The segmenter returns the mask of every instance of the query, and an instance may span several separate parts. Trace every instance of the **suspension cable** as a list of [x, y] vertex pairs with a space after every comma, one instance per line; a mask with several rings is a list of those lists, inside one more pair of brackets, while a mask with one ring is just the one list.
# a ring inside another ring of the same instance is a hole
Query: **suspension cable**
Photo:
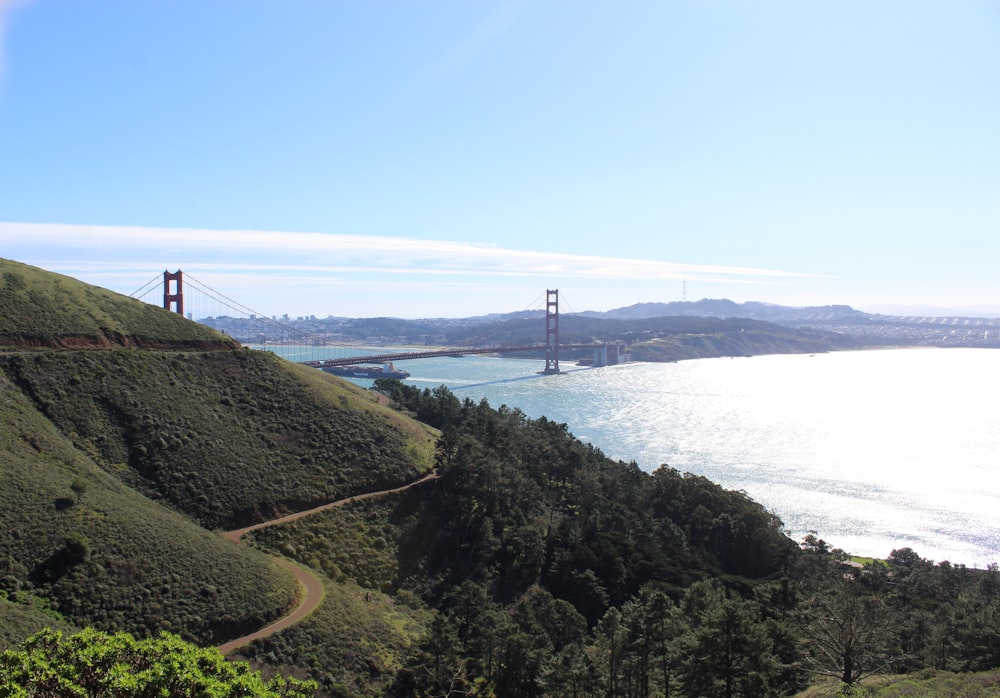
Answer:
[[131, 298], [139, 298], [152, 291], [154, 286], [162, 283], [162, 280], [160, 276], [156, 276], [142, 287], [128, 296]]

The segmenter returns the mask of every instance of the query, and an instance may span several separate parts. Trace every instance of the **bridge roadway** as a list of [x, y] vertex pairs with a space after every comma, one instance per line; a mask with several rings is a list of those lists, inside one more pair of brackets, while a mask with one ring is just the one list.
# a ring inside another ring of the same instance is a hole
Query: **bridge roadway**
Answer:
[[[548, 348], [546, 344], [534, 344], [532, 345], [471, 348], [453, 348], [416, 352], [403, 352], [308, 361], [298, 362], [306, 365], [318, 368], [364, 364], [379, 364], [387, 362], [416, 359], [453, 356], [510, 353], [533, 351], [544, 351]], [[589, 344], [560, 344], [559, 349], [599, 348], [604, 347], [604, 343], [593, 343]]]

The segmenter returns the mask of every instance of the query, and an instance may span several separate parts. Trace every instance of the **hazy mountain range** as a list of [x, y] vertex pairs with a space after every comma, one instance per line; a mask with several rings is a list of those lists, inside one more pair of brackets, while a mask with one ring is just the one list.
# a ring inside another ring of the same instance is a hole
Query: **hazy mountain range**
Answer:
[[[874, 306], [865, 311], [846, 305], [834, 305], [797, 307], [758, 302], [739, 303], [726, 299], [702, 299], [697, 301], [657, 302], [640, 303], [607, 311], [583, 311], [574, 315], [603, 319], [634, 320], [661, 317], [697, 317], [746, 318], [793, 326], [836, 323], [853, 324], [889, 323], [894, 324], [899, 322], [945, 324], [959, 320], [983, 320], [982, 324], [993, 325], [992, 320], [1000, 317], [1000, 306], [984, 306], [977, 308], [946, 308], [926, 306]], [[471, 319], [508, 320], [524, 317], [528, 313], [522, 312], [485, 316]], [[543, 314], [541, 310], [534, 314]]]

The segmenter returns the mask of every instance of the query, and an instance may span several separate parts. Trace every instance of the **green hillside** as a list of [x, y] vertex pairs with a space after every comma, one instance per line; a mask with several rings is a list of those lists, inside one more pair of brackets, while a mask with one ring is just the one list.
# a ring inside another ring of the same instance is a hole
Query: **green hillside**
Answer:
[[175, 313], [167, 313], [158, 308], [136, 301], [130, 301], [111, 291], [86, 284], [70, 277], [55, 274], [9, 260], [0, 260], [0, 346], [31, 347], [97, 347], [126, 346], [150, 348], [215, 348], [236, 346], [231, 341], [213, 330], [188, 321]]
[[74, 623], [144, 633], [170, 629], [204, 642], [227, 638], [276, 616], [293, 601], [295, 590], [291, 577], [276, 570], [267, 556], [230, 544], [181, 515], [142, 496], [99, 467], [54, 426], [10, 380], [0, 374], [0, 471], [4, 483], [0, 491], [0, 586], [13, 599], [20, 592], [43, 598], [49, 607]]
[[212, 529], [229, 528], [349, 495], [407, 483], [432, 465], [434, 431], [380, 405], [377, 397], [326, 374], [282, 361], [270, 354], [241, 349], [214, 332], [166, 311], [60, 276], [5, 260], [0, 264], [0, 407], [0, 620], [5, 644], [27, 636], [48, 619], [60, 627], [92, 625], [146, 635], [165, 629], [209, 645], [259, 628], [293, 604], [295, 581], [265, 554], [224, 540]]
[[41, 630], [50, 628], [73, 633], [77, 629], [58, 614], [50, 609], [44, 601], [26, 592], [16, 592], [12, 594], [4, 590], [0, 596], [8, 595], [12, 598], [0, 598], [0, 650], [7, 648]]
[[353, 494], [404, 484], [431, 466], [431, 432], [404, 431], [400, 415], [378, 416], [386, 412], [363, 393], [315, 370], [293, 366], [269, 353], [247, 350], [185, 353], [115, 350], [36, 352], [0, 356], [0, 369], [71, 442], [126, 484], [185, 513], [208, 528], [233, 528]]

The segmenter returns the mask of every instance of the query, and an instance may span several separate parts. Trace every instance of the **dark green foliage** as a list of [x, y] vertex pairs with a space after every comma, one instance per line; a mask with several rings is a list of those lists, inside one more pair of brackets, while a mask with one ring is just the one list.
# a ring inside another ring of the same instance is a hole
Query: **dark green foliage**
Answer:
[[533, 588], [515, 603], [505, 608], [489, 600], [483, 586], [467, 581], [444, 599], [443, 609], [430, 624], [427, 634], [396, 683], [393, 693], [401, 695], [489, 695], [492, 690], [499, 696], [540, 696], [546, 685], [553, 686], [562, 681], [564, 672], [558, 673], [549, 667], [557, 656], [569, 661], [582, 655], [586, 633], [586, 622], [568, 602], [556, 599], [543, 589]]
[[848, 563], [842, 551], [832, 550], [822, 541], [810, 535], [805, 541], [804, 554], [796, 571], [800, 598], [794, 613], [800, 620], [806, 653], [806, 665], [817, 674], [834, 677], [845, 685], [857, 685], [864, 677], [876, 674], [913, 672], [929, 668], [971, 671], [1000, 667], [1000, 599], [993, 593], [1000, 579], [995, 565], [982, 572], [943, 562], [936, 565], [908, 548], [892, 551], [886, 561], [866, 564]]
[[[446, 616], [406, 673], [410, 693], [476, 688], [478, 679], [504, 695], [576, 695], [649, 696], [668, 689], [681, 696], [759, 696], [791, 694], [805, 686], [805, 668], [828, 672], [848, 682], [878, 670], [911, 671], [935, 662], [954, 668], [977, 669], [1000, 665], [996, 654], [1000, 582], [995, 569], [974, 575], [964, 568], [928, 562], [909, 550], [894, 551], [886, 565], [846, 566], [846, 556], [810, 535], [801, 551], [781, 533], [781, 521], [740, 493], [727, 491], [705, 479], [663, 467], [651, 474], [605, 458], [600, 452], [573, 439], [564, 426], [545, 419], [529, 420], [520, 411], [457, 400], [444, 389], [423, 391], [385, 381], [377, 386], [397, 404], [443, 429], [438, 448], [440, 480], [421, 492], [401, 495], [391, 517], [379, 516], [379, 536], [398, 536], [399, 588], [415, 590]], [[573, 641], [553, 642], [538, 624], [523, 623], [524, 600], [542, 592], [585, 618], [591, 634]], [[455, 637], [444, 673], [427, 669], [450, 635]], [[484, 628], [481, 642], [474, 641], [468, 627]]]
[[[745, 586], [784, 569], [798, 548], [780, 532], [780, 521], [740, 493], [728, 492], [704, 479], [663, 468], [650, 476], [633, 465], [616, 462], [570, 436], [565, 426], [546, 419], [531, 420], [518, 410], [458, 400], [446, 389], [420, 391], [391, 381], [377, 384], [397, 405], [442, 429], [437, 456], [440, 479], [421, 488], [333, 513], [282, 531], [259, 533], [257, 539], [286, 552], [296, 544], [306, 557], [328, 536], [339, 536], [353, 550], [358, 535], [374, 535], [382, 571], [396, 571], [391, 589], [415, 591], [444, 614], [430, 627], [428, 637], [401, 677], [396, 691], [418, 695], [477, 690], [478, 680], [505, 696], [535, 696], [559, 686], [579, 693], [588, 682], [605, 681], [624, 671], [619, 683], [650, 686], [653, 670], [663, 683], [679, 673], [678, 622], [669, 595], [642, 589], [652, 582], [678, 595], [695, 580], [725, 573]], [[588, 631], [609, 613], [631, 606], [629, 622], [631, 647], [644, 647], [645, 659], [607, 668], [596, 665], [588, 653]], [[758, 638], [770, 657], [773, 638], [754, 602], [734, 600], [744, 636]], [[338, 573], [372, 584], [367, 565], [337, 545], [329, 552]], [[759, 685], [780, 686], [778, 662], [753, 669]], [[641, 665], [647, 678], [641, 679], [632, 667]], [[395, 552], [395, 569], [387, 560]], [[652, 647], [660, 653], [654, 665]]]
[[671, 598], [659, 590], [647, 585], [639, 595], [621, 606], [609, 609], [594, 631], [592, 657], [595, 664], [593, 669], [610, 695], [651, 696], [662, 692], [667, 695], [678, 686], [678, 675], [683, 655], [680, 648], [680, 641], [685, 628], [679, 610]]
[[[444, 386], [422, 390], [393, 379], [379, 378], [374, 381], [373, 389], [388, 398], [395, 408], [408, 413], [418, 420], [435, 428], [440, 429], [457, 424], [463, 418], [462, 405], [455, 395]], [[439, 448], [445, 447], [442, 443]], [[450, 440], [445, 438], [446, 443]]]
[[55, 583], [61, 579], [75, 567], [89, 560], [91, 552], [90, 541], [85, 535], [73, 532], [66, 536], [62, 545], [50, 556], [33, 570], [30, 578], [32, 582], [38, 585]]
[[138, 640], [125, 633], [109, 634], [87, 629], [66, 638], [60, 632], [42, 631], [25, 640], [19, 647], [0, 653], [0, 695], [17, 697], [40, 696], [115, 696], [121, 698], [187, 698], [193, 696], [279, 698], [307, 698], [315, 694], [315, 684], [281, 677], [265, 680], [245, 663], [231, 663], [214, 649], [201, 649], [185, 642], [175, 635], [163, 634], [154, 639]]
[[679, 606], [666, 594], [652, 586], [645, 587], [639, 595], [619, 607], [611, 607], [594, 630], [592, 643], [588, 656], [592, 662], [590, 672], [596, 679], [593, 693], [576, 693], [582, 695], [623, 696], [645, 698], [662, 695], [681, 696], [687, 698], [785, 695], [794, 691], [795, 686], [784, 684], [781, 665], [775, 654], [775, 644], [761, 620], [761, 605], [724, 588], [717, 580], [696, 582], [685, 593]]
[[700, 582], [688, 590], [681, 608], [687, 630], [680, 642], [681, 664], [680, 679], [682, 696], [711, 698], [756, 697], [780, 694], [773, 685], [779, 667], [771, 649], [771, 643], [759, 618], [757, 604], [726, 591], [718, 582]]
[[[599, 451], [574, 439], [563, 425], [545, 419], [529, 420], [520, 411], [458, 400], [446, 389], [423, 391], [392, 383], [381, 383], [400, 407], [431, 420], [443, 430], [436, 449], [440, 480], [392, 496], [355, 502], [279, 528], [257, 531], [253, 540], [339, 577], [404, 597], [417, 593], [439, 613], [398, 676], [392, 692], [401, 695], [444, 695], [450, 691], [493, 692], [504, 696], [593, 695], [599, 686], [630, 686], [628, 695], [652, 695], [657, 685], [681, 686], [684, 666], [678, 644], [687, 631], [674, 602], [693, 581], [725, 573], [742, 589], [751, 589], [757, 579], [780, 572], [798, 550], [780, 531], [780, 522], [742, 494], [727, 492], [702, 478], [682, 475], [665, 467], [651, 476], [630, 465], [609, 460]], [[760, 640], [769, 657], [777, 653], [779, 619], [767, 620], [753, 599], [737, 602], [738, 594], [730, 600], [748, 619], [741, 631]], [[609, 612], [625, 614], [620, 663], [611, 666], [595, 659], [603, 647], [598, 621]], [[773, 692], [788, 686], [777, 660], [754, 670]], [[686, 519], [697, 506], [703, 511], [696, 528]], [[294, 644], [281, 635], [282, 647]]]
[[[982, 573], [971, 575], [968, 570], [943, 564], [937, 566], [938, 578], [937, 589], [943, 589], [944, 607], [936, 610], [935, 619], [950, 618], [951, 633], [931, 632], [926, 653], [939, 661], [933, 666], [959, 671], [979, 671], [1000, 667], [1000, 570], [996, 564], [992, 564]], [[941, 626], [940, 619], [934, 626]], [[939, 656], [935, 651], [940, 645]]]
[[611, 461], [598, 450], [573, 438], [564, 425], [543, 418], [531, 421], [519, 410], [468, 401], [460, 403], [447, 391], [425, 391], [383, 384], [394, 401], [419, 415], [437, 414], [442, 434], [438, 447], [439, 481], [420, 494], [420, 509], [409, 531], [404, 529], [400, 548], [425, 551], [425, 557], [400, 570], [405, 580], [408, 574], [437, 580], [435, 588], [425, 590], [432, 601], [467, 579], [488, 586], [492, 598], [509, 603], [537, 583], [573, 604], [593, 625], [611, 605], [621, 605], [651, 579], [682, 589], [698, 578], [718, 574], [760, 578], [781, 570], [797, 547], [781, 531], [779, 520], [743, 494], [727, 491], [701, 477], [683, 475], [665, 466], [649, 476], [634, 465]]

